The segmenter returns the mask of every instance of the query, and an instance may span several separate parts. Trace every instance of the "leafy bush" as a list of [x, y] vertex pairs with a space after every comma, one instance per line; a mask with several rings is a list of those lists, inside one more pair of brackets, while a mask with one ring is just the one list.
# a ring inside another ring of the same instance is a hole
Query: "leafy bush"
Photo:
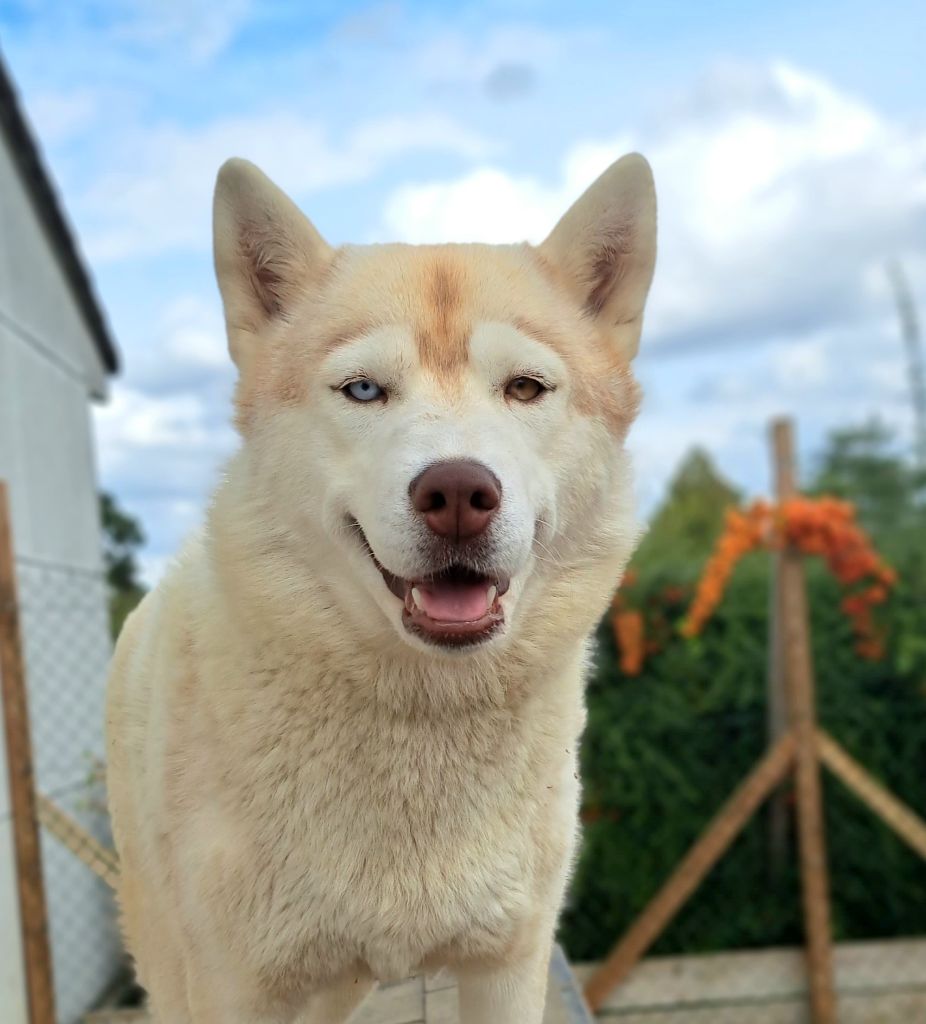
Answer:
[[[643, 601], [662, 638], [638, 677], [621, 676], [610, 624], [599, 630], [599, 657], [588, 695], [589, 720], [583, 747], [585, 839], [560, 933], [568, 952], [576, 961], [601, 958], [640, 912], [765, 750], [770, 566], [767, 554], [749, 555], [736, 570], [724, 600], [701, 636], [688, 642], [675, 632], [687, 604], [679, 589], [690, 591], [708, 554], [707, 545], [701, 558], [670, 566], [660, 558], [637, 559], [636, 603]], [[926, 519], [914, 502], [915, 513], [884, 544], [900, 573], [899, 585], [880, 615], [887, 629], [888, 654], [882, 661], [864, 661], [855, 654], [850, 624], [839, 608], [841, 591], [821, 564], [807, 563], [820, 723], [865, 767], [912, 807], [926, 812]], [[827, 777], [824, 786], [834, 932], [838, 940], [926, 933], [926, 865], [835, 780]], [[777, 874], [770, 863], [766, 810], [762, 808], [656, 945], [656, 953], [676, 953], [797, 943], [803, 934], [796, 851]]]

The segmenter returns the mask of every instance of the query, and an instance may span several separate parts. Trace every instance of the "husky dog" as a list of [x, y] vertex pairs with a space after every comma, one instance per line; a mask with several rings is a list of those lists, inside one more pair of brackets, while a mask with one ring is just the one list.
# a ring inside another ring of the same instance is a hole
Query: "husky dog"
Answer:
[[632, 369], [655, 258], [655, 193], [648, 163], [630, 154], [605, 171], [539, 245], [329, 246], [296, 206], [253, 165], [233, 159], [219, 171], [214, 204], [214, 251], [231, 355], [238, 369], [234, 419], [242, 440], [211, 503], [205, 526], [128, 621], [114, 656], [108, 703], [109, 792], [121, 868], [119, 895], [126, 938], [159, 1024], [342, 1024], [376, 982], [448, 966], [458, 978], [462, 1024], [539, 1024], [543, 1016], [548, 959], [577, 836], [577, 748], [584, 721], [583, 685], [592, 634], [638, 537], [624, 440], [639, 403]]

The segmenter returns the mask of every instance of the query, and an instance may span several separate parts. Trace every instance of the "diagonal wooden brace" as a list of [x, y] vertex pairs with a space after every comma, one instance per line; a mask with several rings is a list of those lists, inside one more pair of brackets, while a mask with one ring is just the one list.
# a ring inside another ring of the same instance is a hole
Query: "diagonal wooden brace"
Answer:
[[585, 989], [586, 1000], [594, 1012], [601, 1007], [609, 994], [627, 975], [723, 855], [759, 806], [782, 781], [793, 766], [796, 748], [795, 735], [789, 731], [767, 752], [718, 813], [708, 828], [692, 847], [659, 892], [650, 902], [611, 953], [589, 980]]
[[820, 759], [827, 768], [876, 815], [915, 851], [926, 860], [926, 822], [877, 781], [834, 740], [825, 731], [817, 729], [816, 742]]

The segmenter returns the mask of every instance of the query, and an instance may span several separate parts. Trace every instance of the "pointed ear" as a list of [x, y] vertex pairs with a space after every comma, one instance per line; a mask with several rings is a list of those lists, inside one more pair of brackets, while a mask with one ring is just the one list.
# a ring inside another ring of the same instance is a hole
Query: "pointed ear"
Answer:
[[275, 320], [286, 319], [296, 299], [320, 280], [331, 259], [332, 250], [293, 202], [254, 165], [242, 159], [230, 159], [219, 170], [215, 191], [213, 223], [214, 257], [217, 278], [224, 305], [230, 353], [241, 371], [260, 344], [260, 332]]
[[635, 356], [638, 348], [644, 305], [653, 275], [656, 247], [656, 199], [652, 173], [648, 162], [638, 154], [630, 154], [617, 161], [596, 180], [565, 214], [541, 246], [540, 251], [560, 271], [581, 306], [610, 333], [628, 360]]

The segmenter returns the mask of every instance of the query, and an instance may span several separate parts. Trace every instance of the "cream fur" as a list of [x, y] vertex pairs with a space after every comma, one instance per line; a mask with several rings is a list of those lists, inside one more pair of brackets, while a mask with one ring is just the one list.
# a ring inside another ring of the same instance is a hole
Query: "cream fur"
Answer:
[[[583, 682], [591, 634], [636, 542], [629, 463], [622, 446], [637, 394], [626, 362], [636, 347], [656, 247], [653, 190], [645, 160], [622, 160], [585, 194], [541, 248], [488, 246], [329, 248], [291, 203], [252, 166], [233, 160], [220, 173], [216, 197], [216, 262], [232, 352], [241, 374], [236, 409], [243, 442], [213, 500], [205, 526], [126, 624], [111, 669], [108, 715], [110, 804], [122, 868], [120, 899], [126, 938], [161, 1024], [342, 1024], [373, 983], [447, 965], [459, 973], [462, 1024], [540, 1024], [548, 955], [576, 843], [577, 747], [584, 720]], [[493, 534], [494, 567], [511, 575], [503, 632], [479, 647], [447, 652], [407, 634], [396, 599], [344, 519], [356, 518], [381, 564], [408, 579], [427, 571], [425, 546], [406, 499], [410, 481], [426, 464], [447, 457], [475, 458], [491, 467], [505, 492]], [[506, 379], [531, 370], [558, 385], [539, 402], [515, 407], [501, 396]], [[386, 404], [358, 407], [336, 389], [346, 375], [362, 372], [391, 388]], [[452, 319], [466, 335], [455, 364], [438, 336]]]

